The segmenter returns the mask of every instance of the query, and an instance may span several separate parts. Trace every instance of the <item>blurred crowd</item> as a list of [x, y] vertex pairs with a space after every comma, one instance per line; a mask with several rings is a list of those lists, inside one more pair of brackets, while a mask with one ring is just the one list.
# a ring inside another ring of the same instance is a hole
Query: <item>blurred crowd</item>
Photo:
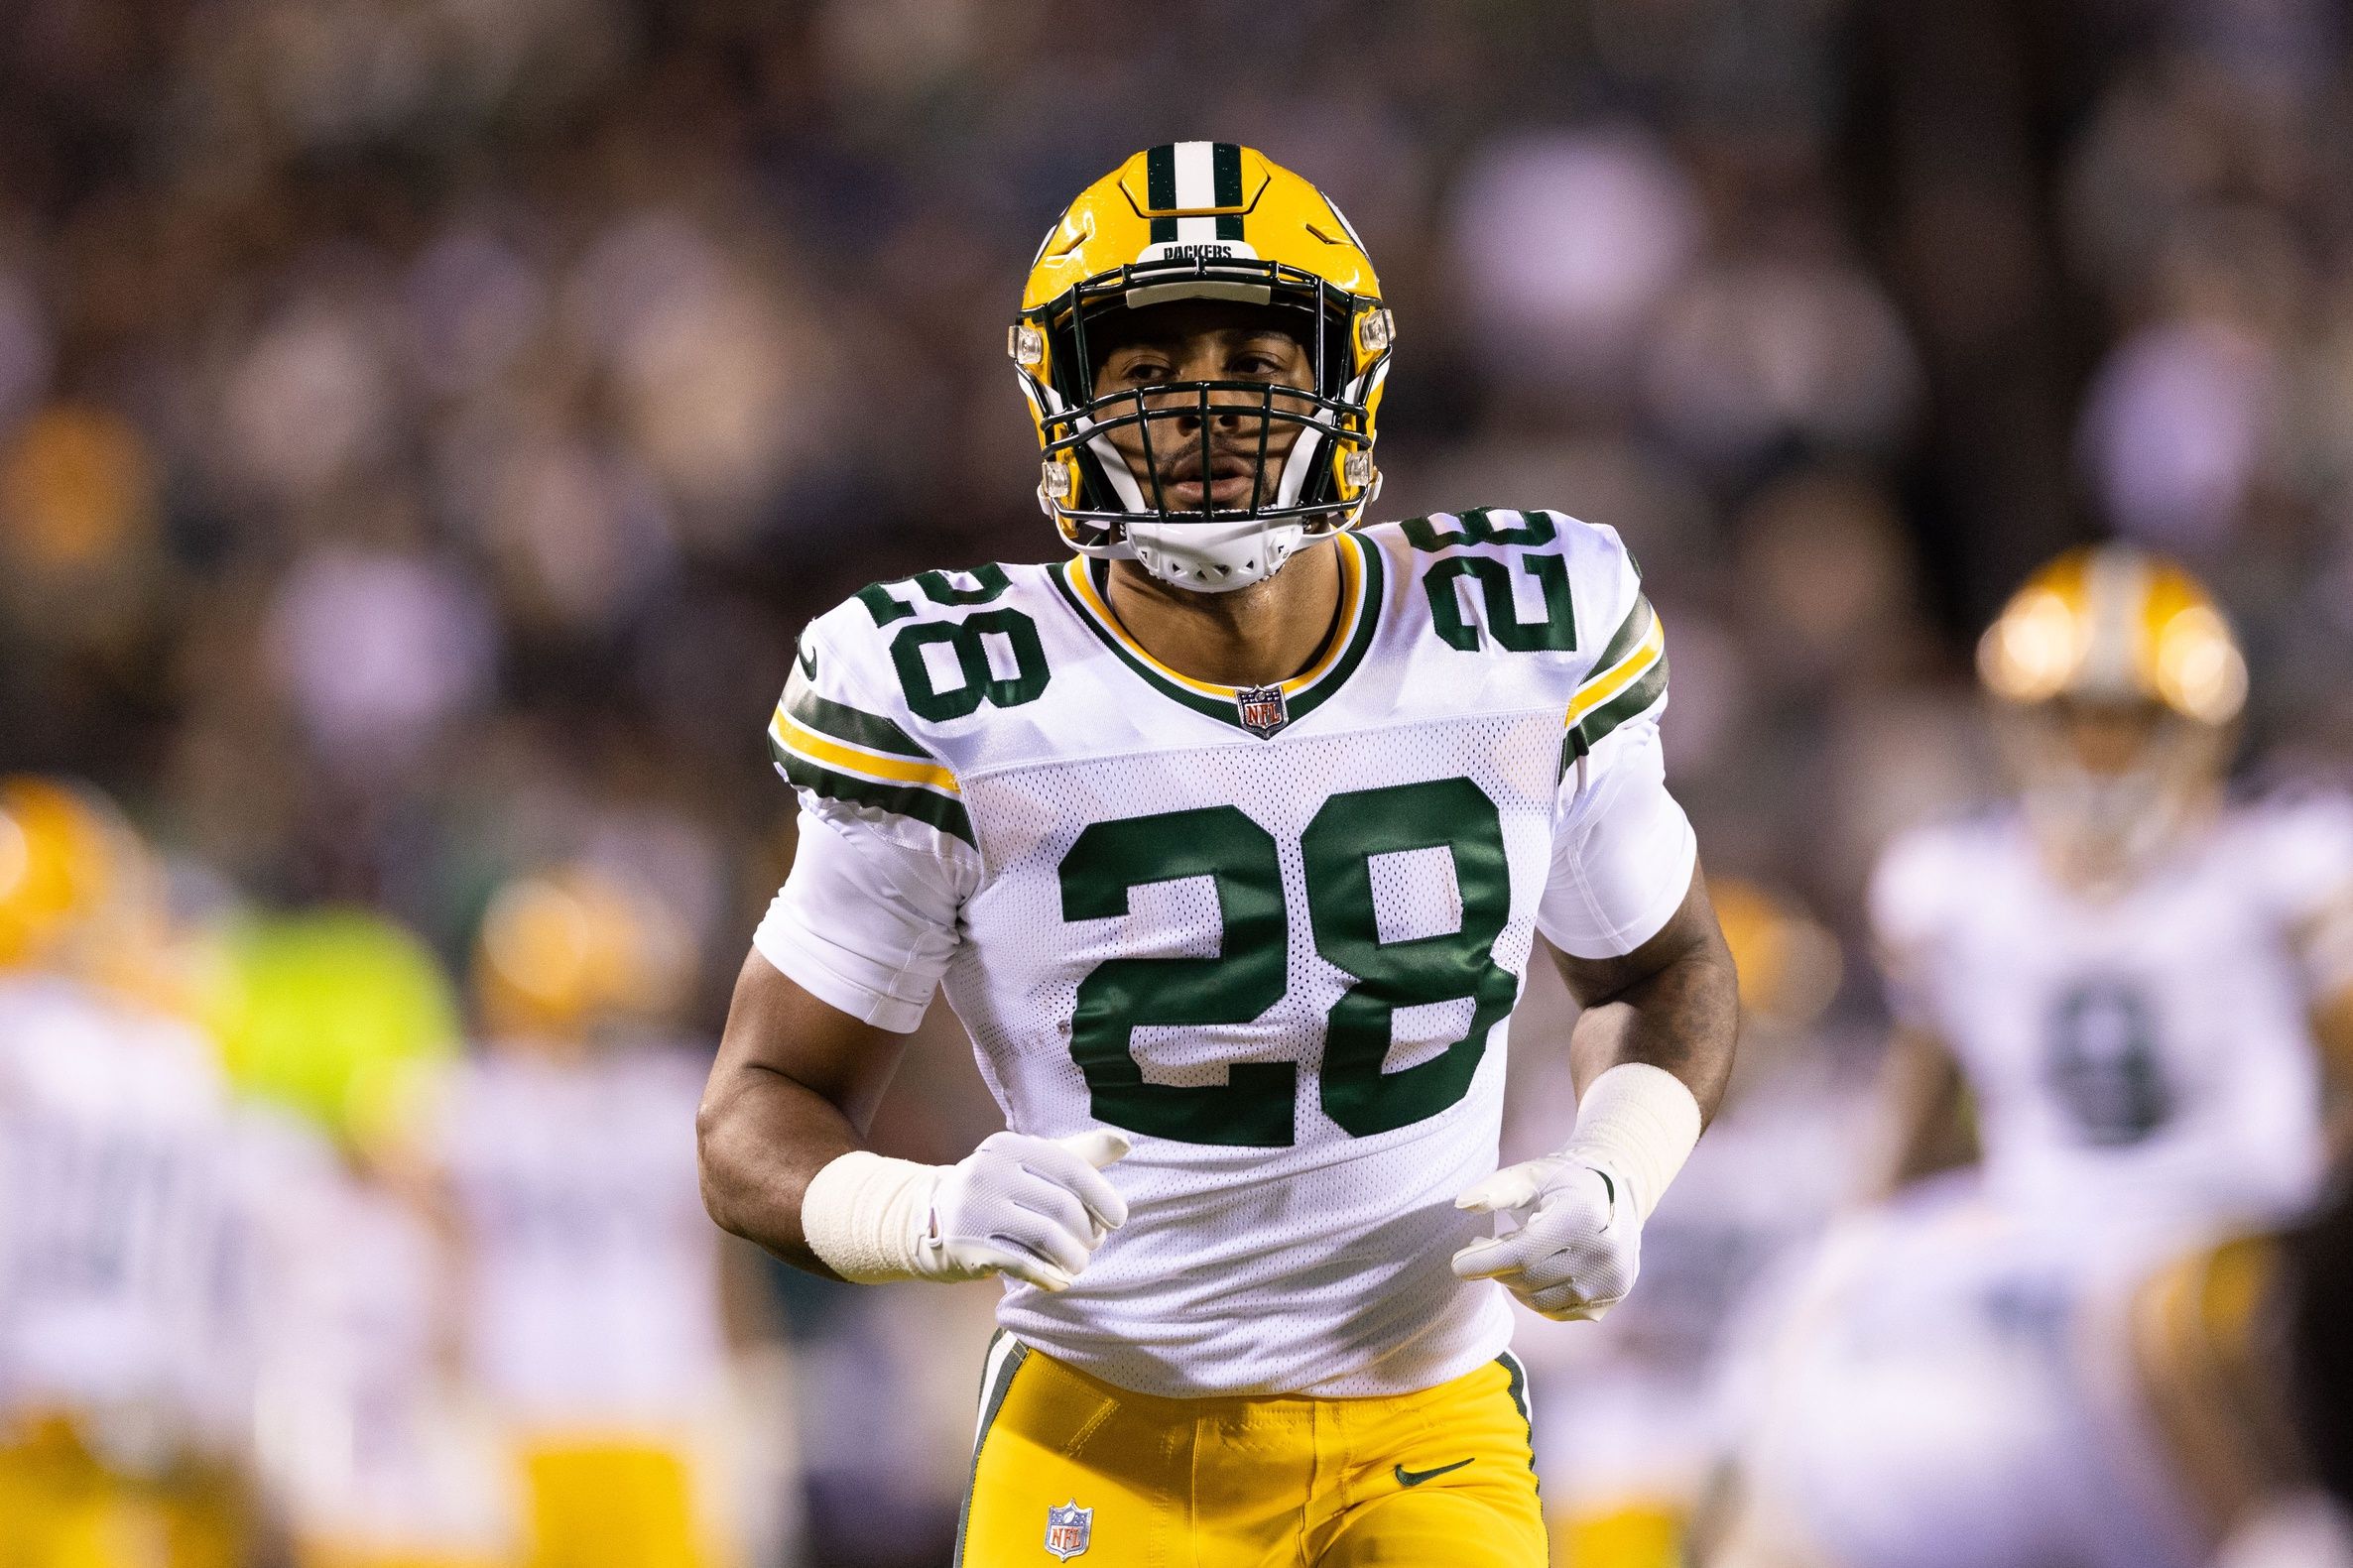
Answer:
[[[754, 918], [791, 860], [793, 806], [761, 740], [799, 626], [863, 583], [929, 567], [1049, 557], [1031, 432], [1000, 352], [1027, 259], [1068, 195], [1140, 147], [1188, 135], [1248, 142], [1328, 189], [1368, 241], [1400, 327], [1382, 433], [1386, 516], [1478, 504], [1551, 506], [1620, 529], [1642, 561], [1673, 647], [1669, 766], [1716, 873], [1742, 883], [1807, 1060], [1868, 1061], [1883, 1021], [1860, 912], [1870, 863], [1891, 833], [1994, 790], [1966, 660], [1976, 632], [2028, 567], [2075, 540], [2114, 534], [2178, 554], [2215, 586], [2249, 651], [2248, 774], [2341, 781], [2353, 742], [2353, 60], [2340, 8], [2318, 1], [1532, 0], [1134, 7], [1013, 0], [35, 0], [0, 10], [0, 770], [74, 776], [116, 799], [149, 845], [169, 926], [208, 934], [201, 999], [171, 998], [226, 1061], [221, 1115], [267, 1103], [303, 1175], [260, 1180], [427, 1300], [437, 1269], [539, 1222], [468, 1211], [464, 1104], [496, 1124], [536, 1061], [461, 1043], [523, 1034], [480, 981], [516, 888], [557, 888], [533, 918], [579, 936], [602, 899], [549, 869], [627, 889], [661, 980], [622, 1011], [652, 1032], [616, 1102], [658, 1108], [715, 1029]], [[665, 1353], [700, 1370], [697, 1441], [727, 1433], [729, 1551], [760, 1562], [932, 1563], [952, 1522], [989, 1290], [834, 1289], [767, 1268], [657, 1213], [633, 1247], [683, 1247]], [[925, 1031], [880, 1129], [893, 1152], [953, 1159], [995, 1124], [952, 1019]], [[494, 1355], [433, 1442], [450, 1465], [478, 1403], [566, 1396], [531, 1380], [602, 1299], [524, 1280]], [[557, 1184], [602, 1211], [545, 1222], [629, 1227], [629, 1201], [692, 1203], [689, 1127], [632, 1182]], [[309, 1439], [259, 1393], [261, 1511], [299, 1517]], [[599, 1489], [545, 1459], [530, 1486], [476, 1502], [455, 1536], [493, 1553], [524, 1499]], [[1557, 1124], [1558, 1061], [1531, 1043], [1514, 1142]], [[624, 1421], [612, 1487], [662, 1489], [658, 1444]], [[330, 1072], [315, 1059], [368, 986], [379, 1035]], [[329, 1268], [273, 1288], [322, 1322], [346, 1312]], [[276, 975], [282, 1011], [220, 1011]]]

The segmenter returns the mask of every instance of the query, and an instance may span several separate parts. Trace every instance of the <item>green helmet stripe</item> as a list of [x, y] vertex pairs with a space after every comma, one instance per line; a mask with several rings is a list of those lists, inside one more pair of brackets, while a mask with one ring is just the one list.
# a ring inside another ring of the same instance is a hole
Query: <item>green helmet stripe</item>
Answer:
[[[1174, 144], [1165, 144], [1151, 149], [1146, 155], [1147, 171], [1146, 205], [1154, 213], [1170, 213], [1176, 205], [1176, 148]], [[1174, 242], [1177, 238], [1176, 222], [1174, 216], [1156, 216], [1151, 219], [1151, 242], [1157, 244]]]
[[1211, 159], [1213, 190], [1212, 205], [1222, 208], [1240, 206], [1243, 200], [1240, 149], [1236, 144], [1216, 143], [1212, 145]]

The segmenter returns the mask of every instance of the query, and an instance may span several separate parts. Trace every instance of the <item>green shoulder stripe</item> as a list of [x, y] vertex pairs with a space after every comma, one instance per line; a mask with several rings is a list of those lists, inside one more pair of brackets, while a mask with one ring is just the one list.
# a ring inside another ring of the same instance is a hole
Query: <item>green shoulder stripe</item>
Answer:
[[808, 728], [869, 750], [933, 761], [931, 754], [893, 720], [828, 699], [805, 688], [789, 701], [787, 709], [793, 718]]
[[859, 778], [814, 764], [783, 747], [772, 738], [771, 750], [777, 765], [791, 784], [828, 799], [889, 811], [929, 825], [977, 847], [977, 840], [965, 805], [953, 797], [924, 786], [884, 784]]
[[1668, 687], [1670, 665], [1663, 651], [1655, 663], [1623, 691], [1585, 715], [1569, 732], [1563, 764], [1588, 752], [1617, 727], [1650, 708], [1664, 696]]
[[1656, 616], [1647, 596], [1638, 593], [1626, 616], [1606, 644], [1593, 665], [1587, 679], [1598, 677], [1613, 668], [1630, 655], [1648, 635]]

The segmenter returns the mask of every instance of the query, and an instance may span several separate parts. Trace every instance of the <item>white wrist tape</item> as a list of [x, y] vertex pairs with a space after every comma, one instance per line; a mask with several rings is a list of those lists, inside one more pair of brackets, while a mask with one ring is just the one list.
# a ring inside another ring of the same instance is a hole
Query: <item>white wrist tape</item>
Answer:
[[913, 1278], [922, 1275], [922, 1248], [929, 1230], [932, 1195], [943, 1168], [854, 1149], [825, 1164], [805, 1187], [801, 1216], [805, 1238], [810, 1251], [845, 1280], [862, 1283]]
[[1701, 1132], [1702, 1116], [1695, 1098], [1679, 1078], [1665, 1069], [1646, 1063], [1618, 1063], [1595, 1078], [1581, 1098], [1575, 1132], [1560, 1153], [1600, 1164], [1632, 1186], [1631, 1198], [1640, 1217], [1647, 1221], [1670, 1182], [1684, 1164]]

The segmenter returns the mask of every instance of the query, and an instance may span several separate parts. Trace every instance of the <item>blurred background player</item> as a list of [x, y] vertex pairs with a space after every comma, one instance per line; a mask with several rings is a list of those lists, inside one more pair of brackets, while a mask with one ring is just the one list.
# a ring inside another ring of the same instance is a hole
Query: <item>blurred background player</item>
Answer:
[[1832, 933], [1792, 898], [1733, 879], [1712, 889], [1720, 922], [1738, 964], [1743, 1023], [1740, 1054], [1718, 1115], [1677, 1180], [1673, 1203], [1663, 1205], [1643, 1233], [1644, 1283], [1659, 1296], [1573, 1336], [1526, 1337], [1540, 1458], [1558, 1568], [1671, 1568], [1686, 1560], [1690, 1520], [1703, 1505], [1725, 1443], [1734, 1435], [1725, 1395], [1737, 1329], [1764, 1281], [1808, 1249], [1859, 1186], [1871, 1113], [1867, 1035], [1825, 1018], [1842, 982], [1842, 956]]
[[1966, 1176], [1926, 1181], [1841, 1226], [1764, 1333], [1742, 1396], [1740, 1456], [1718, 1537], [1700, 1559], [1712, 1568], [2340, 1568], [2353, 1563], [2353, 1514], [2344, 1509], [2353, 1469], [2344, 1335], [2353, 1189], [2341, 1189], [2313, 1220], [2279, 1230], [2185, 1238], [2177, 1216], [2153, 1207], [2114, 1207], [2097, 1227], [2072, 1214], [2000, 1202]]
[[729, 1473], [714, 1461], [730, 1386], [720, 1288], [720, 1238], [701, 1212], [692, 1129], [706, 1061], [671, 1030], [692, 958], [678, 916], [638, 884], [572, 865], [511, 881], [495, 895], [483, 919], [472, 971], [481, 1049], [452, 1075], [435, 1114], [430, 1151], [445, 1176], [457, 1242], [463, 1358], [471, 1384], [505, 1433], [519, 1489], [521, 1562], [534, 1568], [713, 1568], [733, 1561], [721, 1507], [730, 1500]]
[[1889, 1063], [1898, 1180], [1952, 1160], [1965, 1101], [1989, 1185], [2027, 1204], [2169, 1201], [2181, 1215], [2286, 1215], [2310, 1199], [2327, 1158], [2322, 1085], [2353, 1067], [2353, 803], [2334, 795], [2226, 804], [2223, 787], [2249, 686], [2242, 652], [2208, 593], [2180, 567], [2138, 549], [2115, 545], [2069, 551], [2034, 574], [1982, 638], [1978, 663], [2018, 797], [2010, 809], [1906, 835], [1887, 852], [1872, 886], [1871, 910], [1900, 1025]]
[[450, 1353], [455, 1307], [449, 1250], [417, 1175], [414, 1145], [418, 1112], [462, 1045], [455, 995], [432, 954], [411, 934], [364, 910], [333, 908], [295, 913], [242, 912], [218, 922], [208, 967], [207, 1006], [236, 1089], [251, 1276], [263, 1282], [248, 1309], [257, 1329], [251, 1415], [259, 1471], [270, 1488], [295, 1568], [493, 1568], [503, 1563], [511, 1511], [497, 1449], [474, 1419]]
[[16, 775], [0, 781], [0, 1563], [9, 1568], [233, 1568], [246, 1548], [249, 1498], [241, 1471], [247, 1348], [234, 1295], [242, 1284], [236, 1169], [225, 1082], [211, 1041], [161, 1001], [185, 998], [167, 932], [160, 869], [127, 821], [97, 792], [68, 781]]

